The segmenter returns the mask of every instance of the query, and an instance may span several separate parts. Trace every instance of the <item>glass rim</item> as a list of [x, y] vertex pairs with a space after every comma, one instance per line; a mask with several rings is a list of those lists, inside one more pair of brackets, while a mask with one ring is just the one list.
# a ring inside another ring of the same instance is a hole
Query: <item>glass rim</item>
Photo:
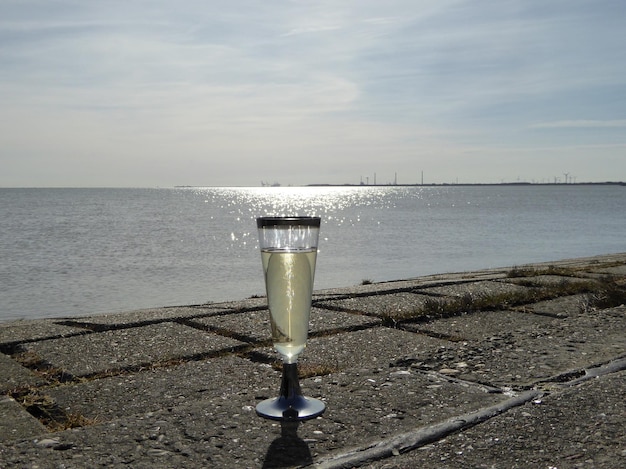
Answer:
[[321, 217], [311, 216], [291, 216], [285, 217], [270, 216], [266, 217], [259, 217], [256, 219], [258, 228], [277, 226], [304, 226], [319, 227], [321, 222]]

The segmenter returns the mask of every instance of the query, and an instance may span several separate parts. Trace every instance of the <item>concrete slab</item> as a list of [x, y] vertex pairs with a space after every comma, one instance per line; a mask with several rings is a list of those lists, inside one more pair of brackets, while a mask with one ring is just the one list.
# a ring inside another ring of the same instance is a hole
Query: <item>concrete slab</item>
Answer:
[[555, 318], [524, 312], [504, 310], [500, 311], [487, 311], [470, 313], [428, 322], [421, 324], [407, 324], [406, 329], [430, 335], [444, 337], [455, 342], [472, 341], [482, 342], [499, 336], [510, 335], [527, 335], [533, 331], [546, 329], [555, 322]]
[[572, 295], [539, 302], [523, 306], [523, 310], [541, 315], [545, 315], [563, 318], [573, 315], [578, 315], [585, 309], [588, 302], [588, 297], [584, 294]]
[[519, 277], [515, 277], [503, 279], [502, 282], [503, 282], [525, 286], [550, 287], [571, 284], [579, 284], [584, 285], [589, 284], [591, 280], [588, 278], [584, 278], [556, 275], [535, 275], [537, 276]]
[[345, 287], [321, 290], [314, 292], [314, 300], [329, 296], [338, 296], [367, 294], [378, 293], [391, 293], [396, 292], [399, 290], [414, 288], [418, 282], [410, 280], [403, 280], [401, 281], [379, 282], [368, 283], [360, 285]]
[[185, 357], [189, 358], [222, 350], [228, 350], [244, 344], [236, 340], [169, 322], [145, 326], [102, 332], [67, 338], [48, 340], [26, 344], [26, 349], [38, 355], [53, 366], [75, 376], [84, 376], [132, 367], [149, 366], [155, 363], [178, 359]]
[[45, 382], [30, 371], [8, 356], [0, 353], [0, 393], [5, 393], [11, 390], [33, 386], [43, 385]]
[[414, 370], [385, 369], [352, 369], [312, 379], [313, 383], [308, 385], [308, 390], [312, 395], [320, 397], [326, 401], [328, 409], [319, 423], [319, 429], [332, 441], [336, 442], [331, 446], [348, 447], [357, 444], [359, 439], [364, 442], [385, 438], [404, 429], [417, 428], [424, 425], [444, 420], [459, 413], [462, 408], [463, 412], [477, 409], [505, 399], [504, 395], [485, 392], [483, 388], [462, 383], [451, 382], [444, 377], [421, 373]]
[[121, 326], [140, 325], [146, 323], [152, 323], [162, 321], [174, 321], [180, 319], [184, 319], [204, 316], [220, 312], [225, 311], [225, 308], [207, 306], [205, 307], [176, 307], [147, 309], [134, 311], [123, 313], [113, 313], [103, 314], [73, 318], [67, 321], [68, 325], [74, 322], [78, 324], [102, 326]]
[[[447, 343], [446, 341], [410, 332], [382, 327], [376, 327], [369, 329], [309, 339], [305, 350], [299, 359], [299, 363], [304, 367], [323, 370], [344, 370], [348, 368], [365, 369], [386, 369], [400, 358], [417, 353], [424, 350], [435, 350]], [[255, 350], [259, 355], [263, 355], [268, 361], [280, 359], [278, 355], [271, 347]]]
[[465, 295], [470, 295], [474, 297], [483, 296], [505, 295], [526, 292], [528, 288], [512, 283], [507, 283], [503, 281], [479, 281], [477, 282], [461, 283], [457, 284], [426, 288], [417, 290], [420, 293], [425, 293], [456, 297], [461, 297]]
[[320, 307], [337, 308], [347, 311], [367, 314], [380, 317], [385, 316], [400, 319], [421, 310], [426, 303], [433, 297], [407, 292], [400, 293], [384, 294], [368, 296], [358, 296], [337, 300], [331, 300], [318, 303]]
[[360, 285], [322, 290], [314, 292], [314, 300], [318, 297], [323, 296], [336, 295], [345, 295], [380, 294], [385, 294], [396, 293], [400, 291], [407, 291], [422, 286], [436, 286], [445, 283], [455, 283], [461, 279], [465, 279], [464, 274], [451, 274], [449, 275], [440, 275], [411, 279], [375, 282]]
[[[504, 395], [487, 393], [477, 388], [450, 382], [442, 378], [414, 372], [384, 369], [384, 371], [352, 370], [316, 378], [307, 387], [312, 396], [319, 397], [326, 401], [328, 407], [323, 417], [314, 421], [299, 433], [309, 443], [314, 460], [341, 448], [349, 448], [361, 444], [368, 445], [389, 437], [399, 432], [441, 421], [456, 414], [456, 409], [474, 410], [504, 399]], [[313, 433], [308, 429], [314, 425]]]
[[613, 266], [617, 264], [626, 264], [626, 253], [614, 253], [605, 255], [568, 259], [564, 259], [531, 264], [523, 264], [515, 267], [528, 268], [538, 270], [542, 268], [570, 268], [582, 270], [587, 270]]
[[415, 326], [415, 329], [426, 333], [456, 337], [457, 342], [447, 344], [437, 349], [423, 350], [398, 362], [403, 365], [411, 363], [419, 369], [439, 371], [463, 379], [505, 387], [524, 388], [564, 373], [568, 373], [621, 356], [626, 352], [626, 315], [623, 308], [613, 308], [571, 318], [549, 318], [525, 313], [504, 311], [475, 313], [458, 317], [444, 319], [428, 324]]
[[[36, 360], [38, 352], [55, 366], [83, 373], [80, 378], [62, 383], [35, 383], [28, 399], [50, 406], [56, 416], [76, 417], [82, 428], [40, 434], [40, 425], [30, 420], [24, 433], [16, 432], [0, 439], [0, 467], [241, 467], [342, 466], [334, 463], [336, 455], [384, 447], [400, 458], [369, 463], [369, 467], [624, 467], [625, 375], [626, 358], [626, 306], [601, 310], [579, 306], [580, 296], [529, 305], [510, 311], [490, 311], [401, 326], [412, 330], [382, 327], [375, 315], [400, 315], [418, 305], [420, 287], [445, 288], [449, 302], [468, 291], [454, 291], [454, 284], [469, 279], [492, 288], [494, 283], [516, 286], [504, 279], [506, 268], [487, 271], [427, 277], [387, 285], [316, 292], [316, 307], [320, 307], [320, 324], [311, 324], [320, 335], [312, 337], [300, 363], [316, 376], [300, 381], [304, 394], [324, 400], [329, 406], [322, 417], [299, 424], [267, 421], [255, 416], [255, 403], [278, 394], [280, 374], [265, 364], [279, 359], [270, 347], [243, 342], [195, 328], [196, 309], [160, 308], [149, 314], [108, 319], [101, 326], [107, 333], [68, 328], [82, 336], [64, 337], [36, 324], [59, 326], [64, 320], [34, 321], [32, 330], [22, 328], [20, 339], [0, 343], [0, 350], [6, 354], [25, 349]], [[238, 302], [206, 305], [207, 316], [247, 311], [260, 319], [267, 306], [263, 297]], [[582, 273], [626, 263], [626, 253], [595, 258], [548, 263], [552, 266], [575, 266]], [[31, 416], [11, 400], [0, 403], [0, 417], [10, 431]], [[428, 435], [426, 446], [406, 454], [393, 445], [416, 433]], [[354, 318], [374, 321], [376, 325], [346, 332], [334, 327]], [[228, 324], [228, 328], [260, 334], [259, 326]], [[453, 433], [433, 433], [433, 428], [448, 428], [452, 422]], [[352, 316], [351, 310], [371, 317]], [[332, 302], [348, 304], [343, 310]], [[6, 356], [10, 368], [16, 360]], [[247, 314], [236, 314], [245, 323]]]
[[618, 265], [620, 266], [604, 267], [592, 270], [592, 272], [605, 275], [605, 274], [618, 276], [621, 277], [626, 277], [626, 265]]
[[527, 292], [529, 288], [495, 280], [493, 281], [481, 281], [466, 283], [453, 283], [414, 289], [412, 292], [405, 292], [364, 296], [356, 296], [348, 298], [318, 302], [319, 307], [340, 308], [346, 311], [354, 311], [381, 317], [386, 317], [397, 320], [403, 320], [409, 318], [422, 316], [422, 312], [430, 302], [451, 300], [468, 295], [475, 297], [504, 295]]
[[374, 469], [396, 469], [412, 467], [465, 468], [583, 468], [612, 469], [626, 467], [626, 434], [623, 430], [626, 416], [626, 402], [623, 397], [626, 384], [626, 371], [615, 375], [602, 377], [586, 382], [578, 387], [550, 395], [496, 417], [485, 423], [407, 453], [362, 466]]
[[95, 425], [57, 433], [46, 438], [14, 441], [9, 445], [0, 442], [0, 462], [9, 466], [24, 467], [43, 461], [54, 468], [62, 464], [72, 467], [100, 467], [129, 465], [135, 467], [281, 467], [306, 464], [339, 449], [377, 440], [422, 425], [427, 425], [454, 415], [459, 409], [474, 410], [502, 399], [502, 395], [492, 394], [419, 373], [370, 373], [350, 370], [345, 373], [303, 381], [303, 386], [310, 394], [322, 396], [329, 405], [323, 417], [299, 424], [282, 424], [258, 418], [250, 404], [250, 396], [235, 392], [222, 394], [198, 393], [197, 398], [176, 406]]
[[392, 293], [404, 290], [409, 290], [422, 287], [435, 286], [439, 286], [443, 284], [453, 284], [464, 281], [491, 280], [506, 279], [508, 270], [495, 269], [484, 271], [438, 274], [410, 279], [375, 282], [368, 284], [337, 288], [320, 290], [314, 292], [314, 299], [319, 298], [323, 299], [327, 296], [345, 295], [376, 294]]
[[[193, 319], [192, 323], [201, 327], [232, 333], [241, 340], [252, 342], [259, 342], [271, 340], [271, 330], [268, 310], [259, 310]], [[373, 326], [380, 323], [379, 319], [361, 315], [324, 310], [313, 307], [311, 311], [311, 315], [309, 323], [309, 333], [314, 334], [342, 330], [348, 330], [353, 328]]]
[[16, 321], [8, 323], [0, 324], [0, 346], [7, 347], [13, 344], [18, 344], [25, 341], [42, 340], [42, 339], [63, 337], [85, 333], [84, 329], [76, 327], [70, 327], [58, 324], [56, 320], [26, 320], [22, 321]]
[[29, 438], [39, 435], [43, 435], [48, 432], [41, 423], [27, 412], [13, 399], [7, 396], [0, 396], [0, 441], [5, 441]]
[[141, 372], [99, 379], [68, 386], [60, 386], [47, 390], [47, 394], [66, 412], [79, 414], [87, 418], [102, 422], [137, 414], [141, 414], [179, 406], [193, 400], [218, 397], [228, 400], [230, 395], [237, 394], [248, 397], [248, 405], [252, 406], [256, 404], [255, 397], [261, 389], [275, 388], [277, 394], [280, 381], [280, 373], [273, 370], [270, 366], [252, 362], [235, 356], [230, 355], [225, 357], [189, 362], [172, 367], [145, 370]]
[[231, 310], [247, 310], [265, 308], [267, 307], [267, 299], [264, 297], [254, 297], [243, 300], [233, 301], [217, 303], [210, 303], [202, 306], [224, 309]]

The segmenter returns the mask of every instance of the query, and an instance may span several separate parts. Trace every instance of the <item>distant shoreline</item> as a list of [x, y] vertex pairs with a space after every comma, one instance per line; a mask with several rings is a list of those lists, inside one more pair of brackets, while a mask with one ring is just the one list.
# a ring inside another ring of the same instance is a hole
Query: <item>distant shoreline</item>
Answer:
[[608, 181], [606, 182], [598, 182], [552, 183], [522, 182], [483, 183], [439, 183], [423, 184], [419, 183], [407, 184], [394, 183], [380, 184], [352, 184], [348, 183], [342, 184], [331, 184], [319, 183], [306, 185], [306, 187], [387, 187], [391, 186], [406, 187], [422, 187], [477, 186], [588, 186], [613, 185], [626, 186], [626, 182], [618, 181], [612, 182]]
[[[280, 187], [447, 187], [462, 186], [462, 187], [475, 186], [568, 186], [626, 186], [626, 182], [620, 181], [607, 181], [605, 182], [570, 182], [566, 183], [560, 182], [555, 183], [521, 182], [483, 183], [431, 183], [427, 184], [415, 183], [408, 183], [404, 184], [398, 183], [372, 184], [367, 184], [363, 183], [359, 184], [347, 183], [338, 184], [322, 183], [316, 183], [301, 185], [287, 185], [283, 186], [279, 184], [266, 185], [260, 186], [273, 188]], [[175, 185], [174, 188], [193, 188], [222, 187], [220, 186]], [[227, 186], [230, 187], [257, 187], [255, 186]]]

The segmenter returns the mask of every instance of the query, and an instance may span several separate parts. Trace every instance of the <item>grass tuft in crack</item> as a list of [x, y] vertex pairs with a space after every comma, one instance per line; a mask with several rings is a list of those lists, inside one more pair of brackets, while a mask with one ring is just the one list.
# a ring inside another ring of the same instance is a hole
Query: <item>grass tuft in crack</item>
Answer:
[[77, 413], [68, 413], [61, 409], [55, 401], [48, 396], [41, 394], [41, 392], [33, 388], [34, 389], [24, 389], [11, 393], [11, 396], [29, 413], [36, 418], [47, 428], [52, 432], [62, 431], [64, 430], [92, 425], [98, 423], [97, 419], [93, 419], [87, 418]]
[[619, 278], [608, 276], [601, 279], [599, 288], [587, 295], [586, 301], [584, 307], [586, 311], [609, 308], [624, 305], [626, 304], [626, 278]]

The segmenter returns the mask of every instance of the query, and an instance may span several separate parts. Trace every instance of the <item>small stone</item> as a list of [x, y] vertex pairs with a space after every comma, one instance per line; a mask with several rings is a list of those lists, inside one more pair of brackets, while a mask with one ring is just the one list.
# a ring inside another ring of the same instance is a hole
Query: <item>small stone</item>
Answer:
[[439, 373], [446, 375], [452, 376], [461, 373], [461, 371], [457, 369], [445, 368], [443, 368], [439, 370]]
[[171, 452], [166, 450], [154, 448], [152, 448], [147, 451], [147, 453], [148, 455], [153, 456], [165, 456], [171, 454]]
[[46, 439], [39, 440], [35, 440], [35, 444], [40, 447], [46, 448], [50, 448], [55, 446], [59, 444], [61, 439], [57, 438], [44, 438]]

